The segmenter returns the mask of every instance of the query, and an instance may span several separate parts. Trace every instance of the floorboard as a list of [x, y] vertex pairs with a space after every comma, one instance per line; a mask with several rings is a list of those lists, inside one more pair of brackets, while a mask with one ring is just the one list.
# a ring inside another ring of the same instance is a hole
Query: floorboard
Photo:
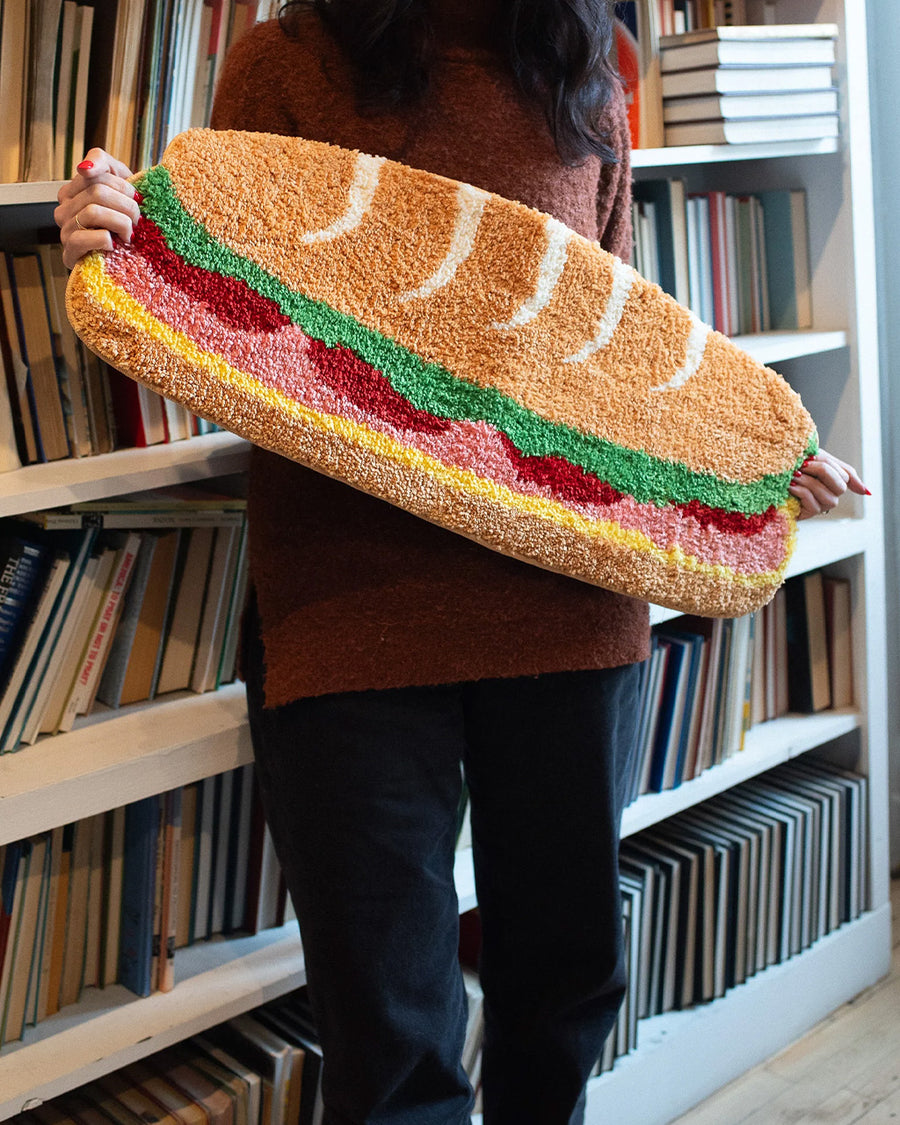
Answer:
[[796, 1043], [733, 1082], [672, 1123], [676, 1125], [898, 1125], [900, 1121], [900, 879], [891, 884], [894, 925], [894, 955], [890, 974], [834, 1013]]

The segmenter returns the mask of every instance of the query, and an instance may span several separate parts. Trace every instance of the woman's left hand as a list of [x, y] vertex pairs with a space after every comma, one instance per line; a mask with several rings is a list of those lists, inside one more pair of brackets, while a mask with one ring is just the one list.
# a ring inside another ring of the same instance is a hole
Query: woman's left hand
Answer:
[[808, 459], [796, 473], [789, 491], [800, 501], [801, 509], [798, 519], [806, 519], [832, 510], [838, 503], [842, 495], [848, 490], [859, 495], [871, 495], [854, 468], [825, 451], [821, 449], [818, 454]]

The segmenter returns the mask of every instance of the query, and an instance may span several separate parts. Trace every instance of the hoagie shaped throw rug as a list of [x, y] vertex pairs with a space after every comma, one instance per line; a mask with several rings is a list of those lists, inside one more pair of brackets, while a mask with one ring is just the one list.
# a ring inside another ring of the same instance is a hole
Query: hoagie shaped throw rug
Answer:
[[639, 598], [709, 616], [740, 616], [766, 603], [781, 582], [793, 545], [798, 504], [788, 494], [793, 472], [818, 448], [814, 425], [791, 387], [616, 258], [544, 214], [461, 183], [338, 147], [264, 134], [191, 130], [172, 141], [159, 165], [135, 177], [142, 213], [132, 244], [86, 257], [71, 274], [67, 297], [70, 320], [89, 348], [126, 374], [237, 434], [510, 556]]

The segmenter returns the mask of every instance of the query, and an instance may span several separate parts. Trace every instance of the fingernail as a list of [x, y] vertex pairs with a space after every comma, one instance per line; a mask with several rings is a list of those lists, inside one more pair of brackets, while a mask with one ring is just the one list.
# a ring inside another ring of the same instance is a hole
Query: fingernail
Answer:
[[803, 474], [802, 474], [800, 470], [796, 470], [793, 475], [793, 479], [796, 480], [801, 478]]
[[869, 489], [864, 487], [865, 496], [866, 495], [871, 497], [872, 493]]
[[77, 171], [83, 172], [91, 170], [94, 166], [94, 162], [86, 159], [77, 165]]

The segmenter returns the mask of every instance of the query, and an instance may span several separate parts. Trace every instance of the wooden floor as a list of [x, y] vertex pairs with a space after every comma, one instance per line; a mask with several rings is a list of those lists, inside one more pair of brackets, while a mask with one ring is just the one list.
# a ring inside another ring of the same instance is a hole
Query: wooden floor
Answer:
[[891, 886], [894, 924], [894, 951], [890, 975], [839, 1010], [788, 1049], [722, 1089], [671, 1125], [889, 1125], [900, 1125], [900, 881], [894, 880]]

